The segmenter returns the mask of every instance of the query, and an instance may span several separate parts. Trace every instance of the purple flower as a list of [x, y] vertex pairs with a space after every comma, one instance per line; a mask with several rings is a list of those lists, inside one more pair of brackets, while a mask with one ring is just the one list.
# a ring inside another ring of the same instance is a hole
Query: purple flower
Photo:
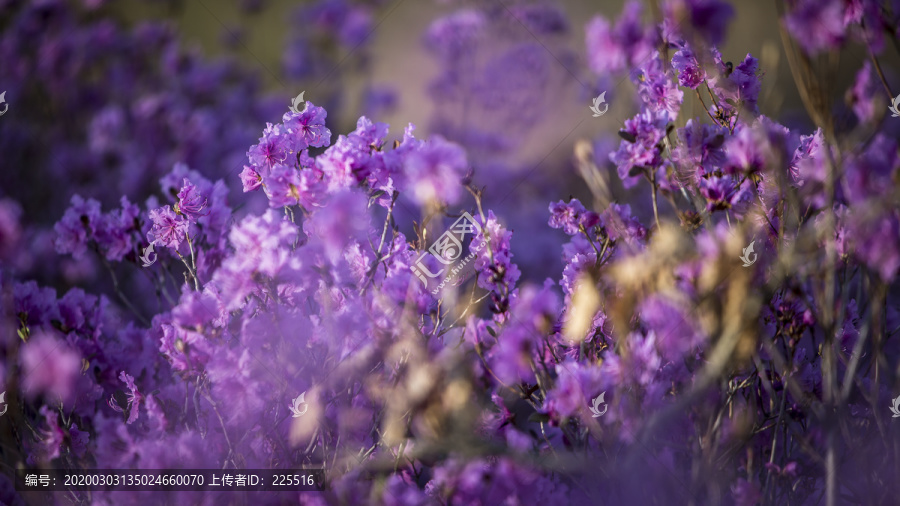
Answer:
[[93, 199], [85, 200], [78, 195], [73, 195], [70, 206], [66, 211], [63, 217], [54, 227], [57, 237], [55, 243], [57, 252], [61, 254], [71, 253], [76, 258], [81, 258], [87, 250], [88, 243], [94, 236], [96, 229], [100, 226], [101, 218], [100, 203]]
[[816, 180], [820, 181], [824, 180], [824, 175], [825, 154], [823, 150], [825, 143], [824, 137], [821, 127], [811, 135], [800, 137], [800, 144], [794, 152], [789, 169], [792, 178], [801, 186], [805, 185], [809, 180]]
[[599, 217], [596, 212], [586, 210], [578, 199], [573, 199], [567, 204], [562, 201], [551, 203], [549, 208], [551, 215], [548, 224], [553, 228], [557, 229], [562, 228], [564, 232], [570, 235], [578, 234], [581, 226], [588, 230], [599, 223]]
[[63, 403], [67, 403], [71, 400], [81, 368], [81, 356], [63, 340], [56, 338], [51, 332], [36, 331], [22, 347], [20, 354], [20, 362], [23, 381], [22, 385], [26, 396], [33, 398], [41, 394], [47, 395], [48, 402], [54, 403], [61, 398]]
[[520, 324], [514, 324], [506, 329], [499, 337], [497, 344], [490, 350], [489, 361], [492, 369], [499, 379], [508, 384], [515, 384], [522, 381], [527, 382], [535, 382], [535, 376], [532, 368], [535, 353], [540, 344], [538, 340], [539, 335], [534, 328]]
[[121, 107], [117, 105], [107, 107], [100, 111], [93, 118], [89, 128], [88, 137], [91, 150], [100, 153], [116, 153], [118, 145], [123, 140], [119, 138], [125, 126], [125, 116]]
[[287, 263], [287, 249], [292, 246], [297, 238], [299, 230], [296, 225], [287, 220], [279, 213], [270, 210], [261, 216], [250, 216], [244, 219], [231, 229], [229, 235], [230, 242], [234, 248], [234, 254], [230, 259], [237, 263], [242, 271], [261, 271], [268, 275], [273, 276]]
[[242, 184], [242, 188], [245, 193], [248, 192], [254, 191], [260, 188], [262, 184], [262, 178], [258, 172], [252, 168], [245, 165], [240, 175], [240, 177]]
[[211, 347], [206, 337], [202, 334], [184, 329], [168, 324], [160, 324], [158, 328], [154, 328], [154, 334], [160, 336], [159, 341], [160, 345], [158, 350], [168, 361], [173, 371], [186, 372], [195, 372], [202, 371], [209, 358]]
[[581, 236], [575, 236], [571, 242], [564, 246], [564, 260], [566, 264], [560, 281], [560, 285], [566, 295], [567, 301], [569, 301], [581, 276], [587, 269], [595, 264], [597, 255], [585, 237]]
[[90, 436], [88, 432], [80, 430], [76, 423], [73, 423], [69, 429], [69, 434], [71, 449], [78, 458], [84, 458], [89, 448]]
[[677, 134], [680, 141], [673, 154], [673, 159], [685, 184], [698, 184], [701, 177], [720, 170], [726, 159], [723, 147], [728, 132], [726, 128], [697, 121], [692, 119], [687, 121], [685, 127], [678, 129]]
[[[743, 184], [738, 188], [735, 181], [727, 177], [720, 177], [712, 176], [700, 181], [700, 192], [707, 200], [707, 212], [732, 209], [749, 200], [750, 185], [749, 180], [745, 180]], [[743, 207], [739, 207], [738, 212], [743, 211]]]
[[355, 241], [364, 242], [369, 226], [369, 216], [366, 196], [357, 191], [346, 191], [334, 195], [325, 207], [318, 209], [304, 224], [304, 231], [311, 235], [320, 239], [325, 247], [326, 251], [332, 258], [336, 258], [348, 245]]
[[[274, 208], [298, 205], [308, 208], [319, 205], [325, 193], [326, 189], [324, 182], [326, 173], [321, 169], [303, 151], [300, 156], [301, 162], [310, 163], [310, 166], [302, 166], [298, 169], [291, 165], [275, 165], [267, 176], [262, 177], [262, 186], [266, 195], [269, 199], [269, 206]], [[334, 182], [337, 178], [331, 177], [329, 181]], [[321, 159], [328, 155], [322, 155], [317, 161]], [[247, 176], [253, 178], [252, 173]]]
[[627, 358], [626, 368], [623, 372], [625, 380], [650, 389], [648, 398], [644, 399], [645, 406], [649, 406], [657, 402], [666, 393], [667, 387], [655, 381], [659, 376], [663, 361], [657, 349], [658, 336], [652, 331], [644, 335], [636, 333], [629, 334], [627, 338], [630, 348], [630, 353]]
[[72, 199], [72, 205], [60, 221], [53, 227], [57, 235], [55, 243], [58, 253], [71, 253], [76, 258], [81, 258], [89, 245], [94, 245], [106, 259], [118, 262], [133, 249], [132, 231], [137, 230], [137, 220], [140, 210], [124, 196], [120, 200], [121, 208], [102, 215], [98, 202], [92, 199], [85, 201], [76, 195]]
[[744, 60], [735, 67], [729, 78], [736, 86], [739, 100], [743, 107], [755, 114], [759, 113], [757, 102], [761, 87], [758, 60], [749, 54], [747, 54]]
[[895, 209], [886, 209], [881, 206], [871, 204], [865, 205], [861, 204], [852, 209], [846, 233], [854, 246], [855, 254], [863, 263], [878, 273], [885, 282], [891, 282], [900, 270], [900, 213]]
[[555, 386], [547, 395], [547, 401], [544, 408], [553, 418], [558, 419], [578, 416], [584, 423], [592, 418], [589, 408], [592, 399], [603, 392], [603, 386], [601, 379], [601, 369], [593, 365], [587, 365], [570, 360], [556, 365], [557, 376]]
[[[711, 484], [737, 502], [759, 502], [762, 479], [770, 496], [801, 504], [817, 498], [795, 481], [816, 464], [795, 443], [822, 444], [824, 430], [802, 398], [820, 398], [826, 376], [815, 342], [831, 337], [843, 357], [870, 331], [895, 329], [900, 321], [892, 298], [900, 267], [900, 209], [895, 202], [900, 156], [890, 120], [857, 145], [832, 147], [822, 131], [792, 131], [755, 113], [760, 75], [752, 56], [728, 66], [708, 42], [724, 39], [724, 26], [733, 10], [719, 0], [665, 0], [661, 27], [641, 24], [640, 5], [629, 1], [618, 25], [596, 20], [587, 32], [592, 69], [635, 69], [641, 110], [623, 126], [619, 141], [576, 146], [576, 163], [594, 191], [613, 160], [626, 185], [650, 175], [662, 193], [662, 214], [690, 229], [670, 252], [663, 227], [654, 241], [628, 203], [650, 217], [649, 194], [600, 188], [601, 214], [572, 198], [558, 200], [568, 186], [558, 173], [531, 180], [537, 189], [479, 214], [480, 231], [461, 245], [476, 279], [438, 294], [418, 270], [459, 275], [433, 255], [419, 264], [422, 242], [406, 235], [415, 223], [402, 204], [458, 202], [472, 177], [505, 186], [530, 130], [547, 118], [535, 101], [563, 70], [526, 32], [538, 33], [564, 64], [570, 60], [562, 12], [543, 2], [459, 3], [466, 8], [432, 25], [444, 89], [434, 127], [473, 151], [440, 140], [415, 140], [411, 125], [392, 149], [387, 125], [360, 118], [354, 130], [331, 140], [323, 110], [308, 104], [305, 112], [284, 114], [284, 100], [259, 103], [231, 65], [211, 64], [180, 50], [172, 30], [142, 26], [129, 38], [110, 20], [68, 14], [66, 1], [15, 2], [0, 41], [0, 57], [15, 76], [9, 97], [26, 98], [32, 88], [88, 131], [87, 143], [45, 122], [15, 130], [0, 120], [0, 143], [13, 160], [35, 160], [34, 178], [19, 170], [0, 204], [0, 251], [11, 234], [17, 254], [0, 266], [0, 328], [14, 357], [21, 393], [9, 408], [32, 428], [18, 443], [27, 465], [131, 468], [300, 466], [311, 457], [333, 463], [355, 454], [363, 460], [336, 470], [329, 491], [306, 498], [313, 503], [510, 504], [667, 503], [676, 485], [666, 473], [690, 482], [691, 446], [701, 430], [724, 448], [742, 446], [765, 460], [724, 459]], [[728, 321], [728, 305], [698, 301], [752, 300], [717, 286], [732, 267], [773, 285], [760, 313], [738, 324], [777, 341], [776, 351], [753, 339], [741, 341], [738, 355], [757, 358], [747, 368], [736, 362], [654, 434], [646, 416], [693, 393], [717, 347], [707, 336]], [[364, 40], [382, 0], [316, 0], [291, 36], [302, 41], [307, 78], [333, 67], [334, 48]], [[64, 293], [19, 278], [31, 275], [49, 286], [70, 286], [76, 272], [104, 271], [93, 257], [54, 263], [47, 249], [95, 251], [107, 262], [136, 258], [141, 234], [182, 249], [189, 239], [203, 289], [130, 265], [116, 265], [116, 298], [102, 295], [91, 278]], [[846, 37], [870, 36], [895, 26], [896, 8], [879, 12], [873, 1], [841, 1]], [[835, 241], [839, 273], [834, 302], [842, 324], [825, 336], [816, 279], [829, 241]], [[776, 250], [803, 254], [787, 286], [765, 268], [742, 271], [736, 253], [753, 239], [766, 266]], [[883, 350], [864, 346], [863, 362], [848, 384], [869, 391], [883, 407], [896, 395], [864, 365], [896, 355], [889, 339]], [[188, 167], [237, 166], [256, 140], [241, 117], [265, 126], [259, 115], [281, 114], [283, 123], [267, 126], [240, 178], [214, 182]], [[551, 455], [583, 455], [611, 473], [599, 488], [589, 478], [531, 465]], [[789, 382], [804, 395], [785, 404], [784, 419], [792, 428], [771, 456], [773, 430], [746, 431], [746, 421], [771, 419]], [[686, 89], [711, 86], [715, 119], [680, 122], [682, 84]], [[577, 337], [567, 332], [577, 282], [591, 282], [600, 298]], [[73, 194], [91, 196], [58, 209], [41, 193], [40, 178], [69, 182]], [[648, 469], [616, 469], [615, 460], [627, 461], [637, 434], [653, 436]], [[877, 82], [868, 68], [853, 91], [860, 116], [883, 117], [884, 105], [858, 103]], [[825, 229], [825, 183], [832, 161], [836, 171], [833, 231]], [[406, 448], [397, 468], [373, 477], [363, 471], [369, 464], [397, 460], [390, 448]], [[841, 417], [872, 418], [872, 408], [855, 393]], [[96, 494], [97, 503], [155, 502], [153, 496]], [[285, 407], [305, 390], [310, 412], [293, 419]], [[604, 391], [611, 406], [601, 419], [590, 416], [591, 401]], [[331, 98], [340, 103], [342, 82], [363, 67], [334, 74]], [[83, 59], [101, 78], [87, 86], [76, 78]], [[248, 192], [234, 209], [226, 197], [238, 180]], [[527, 111], [508, 124], [491, 123], [499, 110]], [[131, 104], [117, 109], [96, 102], [105, 82], [111, 103]], [[468, 95], [470, 126], [454, 117]], [[149, 216], [108, 187], [146, 203]], [[672, 71], [651, 53], [673, 51]], [[552, 259], [552, 238], [563, 238], [562, 258]], [[146, 183], [159, 180], [162, 191], [148, 200]], [[703, 483], [689, 483], [700, 496], [683, 499], [704, 502]], [[677, 17], [687, 18], [694, 31], [673, 26]], [[61, 218], [54, 237], [43, 220]], [[197, 502], [174, 492], [170, 503]], [[841, 469], [850, 484], [861, 470]], [[789, 0], [788, 12], [798, 12], [803, 0]], [[837, 360], [837, 374], [848, 374], [847, 361]], [[528, 239], [513, 242], [512, 225]], [[604, 74], [599, 90], [616, 81]], [[667, 137], [672, 122], [685, 127]], [[446, 442], [458, 452], [438, 452]], [[200, 96], [204, 107], [187, 107]]]
[[788, 153], [793, 153], [798, 145], [798, 139], [786, 128], [763, 116], [751, 125], [742, 124], [736, 130], [734, 135], [726, 139], [724, 147], [726, 158], [722, 168], [725, 174], [750, 174], [777, 170], [789, 164]]
[[29, 455], [27, 460], [30, 465], [42, 464], [46, 465], [58, 457], [64, 449], [67, 434], [65, 429], [60, 425], [58, 413], [48, 405], [40, 406], [39, 413], [44, 423], [40, 430], [40, 437], [37, 444], [29, 445]]
[[388, 478], [384, 486], [380, 503], [386, 506], [403, 506], [424, 505], [429, 503], [428, 498], [425, 494], [419, 487], [414, 476], [409, 472], [400, 471]]
[[284, 128], [291, 134], [289, 148], [291, 153], [298, 152], [309, 147], [325, 147], [331, 143], [331, 132], [325, 125], [327, 114], [324, 108], [316, 106], [311, 102], [307, 101], [306, 108], [302, 113], [286, 112], [283, 117]]
[[677, 117], [683, 98], [683, 93], [663, 69], [663, 62], [656, 51], [652, 58], [638, 71], [632, 74], [632, 79], [637, 87], [639, 96], [650, 111], [655, 112], [665, 111], [669, 113], [668, 120], [672, 121]]
[[647, 232], [646, 228], [642, 226], [637, 218], [632, 215], [631, 209], [630, 205], [612, 203], [600, 216], [602, 226], [604, 227], [609, 238], [616, 241], [621, 240], [633, 246], [640, 244], [646, 238]]
[[662, 164], [661, 152], [659, 144], [665, 135], [666, 126], [669, 120], [669, 113], [663, 109], [656, 112], [644, 110], [632, 119], [626, 120], [622, 136], [627, 138], [621, 141], [618, 151], [609, 154], [609, 158], [617, 167], [619, 176], [626, 188], [632, 187], [639, 182], [642, 171], [646, 169], [654, 170]]
[[[800, 137], [800, 144], [794, 152], [789, 168], [792, 177], [799, 188], [799, 192], [803, 201], [817, 209], [824, 208], [826, 201], [824, 187], [827, 176], [827, 155], [825, 149], [830, 149], [825, 142], [823, 133], [820, 128], [812, 135]], [[843, 200], [844, 196], [843, 190], [839, 185], [836, 189], [836, 196], [837, 200]]]
[[356, 49], [365, 42], [372, 31], [372, 10], [370, 6], [352, 3], [345, 0], [321, 0], [313, 3], [308, 7], [298, 9], [295, 23], [305, 25], [311, 24], [315, 26], [303, 26], [302, 32], [312, 32], [318, 37], [322, 37], [339, 44], [350, 50]]
[[641, 24], [642, 7], [640, 2], [633, 0], [628, 0], [619, 19], [611, 26], [609, 22], [601, 16], [594, 17], [588, 24], [586, 28], [586, 40], [589, 66], [594, 73], [600, 75], [619, 72], [643, 61], [653, 51], [653, 39], [649, 31]]
[[270, 172], [264, 179], [264, 189], [269, 200], [269, 206], [275, 208], [297, 205], [300, 203], [300, 189], [302, 185], [298, 170], [291, 166], [278, 164], [273, 166]]
[[201, 214], [201, 211], [207, 207], [207, 199], [201, 195], [197, 187], [189, 182], [186, 177], [183, 181], [183, 186], [177, 195], [178, 201], [175, 206], [175, 212], [184, 216], [189, 222], [194, 223], [198, 217], [208, 215], [209, 211]]
[[22, 215], [22, 211], [21, 206], [14, 200], [5, 198], [0, 200], [0, 262], [8, 260], [18, 249], [19, 242], [22, 237], [22, 225], [20, 222]]
[[140, 405], [144, 399], [144, 395], [140, 393], [134, 382], [134, 378], [123, 371], [121, 371], [118, 378], [125, 383], [129, 392], [125, 394], [126, 402], [126, 406], [120, 406], [114, 395], [110, 397], [107, 403], [114, 411], [126, 414], [126, 424], [131, 424], [138, 418]]
[[692, 355], [691, 351], [703, 342], [703, 333], [692, 325], [690, 315], [674, 302], [662, 296], [654, 295], [642, 302], [640, 309], [640, 315], [649, 330], [653, 331], [657, 337], [657, 347], [662, 358], [670, 362], [681, 363]]
[[802, 48], [808, 53], [813, 54], [827, 50], [837, 49], [843, 42], [845, 38], [844, 9], [842, 0], [795, 0], [784, 20], [788, 31]]
[[258, 172], [263, 175], [267, 175], [269, 171], [274, 165], [285, 163], [292, 152], [291, 138], [285, 130], [288, 126], [267, 124], [259, 143], [251, 147], [247, 154], [252, 167]]
[[76, 288], [72, 288], [58, 301], [59, 317], [63, 331], [69, 331], [76, 330], [85, 334], [93, 334], [94, 329], [102, 325], [102, 309], [98, 307], [98, 297], [86, 294], [83, 290]]
[[[836, 219], [835, 236], [835, 241], [836, 251], [839, 257], [843, 259], [847, 258], [851, 251], [850, 244], [850, 232], [849, 230], [851, 214], [849, 209], [845, 206], [841, 204], [835, 204], [834, 211]], [[823, 221], [826, 215], [820, 215], [816, 218], [818, 225], [824, 227]]]
[[223, 261], [221, 267], [213, 275], [213, 282], [218, 288], [222, 303], [228, 311], [244, 305], [244, 298], [258, 289], [258, 272], [274, 278], [291, 265], [290, 251], [295, 242], [299, 240], [297, 226], [284, 218], [281, 214], [270, 209], [261, 216], [248, 216], [231, 228], [229, 234], [229, 239], [234, 249], [234, 253]]
[[688, 88], [695, 89], [705, 80], [706, 74], [693, 51], [687, 45], [676, 52], [672, 59], [672, 66], [677, 71], [679, 84]]
[[893, 0], [893, 8], [888, 11], [881, 3], [862, 0], [852, 0], [845, 3], [843, 21], [846, 29], [855, 36], [854, 38], [861, 42], [871, 46], [873, 52], [877, 54], [881, 53], [884, 47], [885, 33], [896, 33], [896, 31], [876, 29], [872, 27], [893, 27], [897, 25], [898, 15], [898, 4]]
[[371, 179], [372, 182], [384, 181], [390, 177], [388, 166], [396, 156], [385, 154], [381, 149], [388, 131], [388, 125], [381, 123], [372, 123], [366, 116], [358, 119], [356, 130], [346, 136], [340, 135], [338, 141], [321, 156], [316, 159], [328, 182], [328, 191], [334, 192]]
[[735, 174], [761, 172], [766, 166], [766, 159], [764, 149], [764, 142], [752, 127], [742, 127], [732, 136], [728, 138], [725, 144], [726, 159], [723, 167], [725, 174]]
[[94, 239], [100, 250], [108, 260], [119, 261], [134, 249], [133, 232], [138, 230], [137, 224], [140, 211], [138, 207], [130, 202], [127, 197], [122, 196], [120, 200], [120, 208], [103, 215], [95, 231]]
[[426, 30], [425, 39], [426, 46], [431, 50], [446, 60], [453, 60], [471, 52], [477, 44], [487, 23], [485, 16], [482, 12], [472, 9], [462, 9], [450, 15], [435, 20]]
[[339, 29], [339, 39], [344, 46], [353, 49], [365, 42], [367, 38], [373, 30], [372, 25], [372, 14], [368, 7], [364, 6], [354, 6], [348, 12]]
[[883, 102], [876, 98], [880, 96], [881, 90], [881, 86], [877, 78], [869, 61], [865, 60], [862, 67], [858, 70], [852, 87], [847, 93], [847, 100], [851, 106], [854, 113], [861, 123], [869, 123], [873, 122], [876, 116], [876, 112], [880, 112]]
[[408, 180], [412, 196], [419, 204], [424, 205], [437, 201], [449, 204], [454, 204], [458, 202], [463, 192], [462, 178], [466, 175], [468, 168], [466, 153], [459, 145], [447, 141], [438, 136], [426, 142], [417, 149], [410, 152], [407, 156], [403, 167], [404, 173]]
[[183, 188], [185, 179], [191, 181], [203, 195], [209, 194], [213, 186], [212, 182], [195, 170], [191, 169], [186, 163], [176, 163], [172, 166], [171, 170], [159, 179], [160, 189], [165, 197], [173, 202], [177, 202], [178, 192]]
[[369, 148], [369, 150], [377, 150], [381, 148], [388, 133], [389, 129], [389, 125], [378, 122], [373, 123], [368, 117], [362, 116], [357, 121], [356, 129], [347, 136], [356, 142], [359, 146]]
[[27, 324], [32, 325], [40, 324], [46, 325], [54, 318], [59, 318], [56, 302], [56, 291], [52, 288], [41, 288], [34, 280], [14, 285], [14, 313]]
[[368, 173], [370, 156], [367, 152], [360, 151], [358, 144], [351, 141], [342, 134], [335, 143], [322, 155], [316, 158], [316, 163], [324, 176], [328, 192], [332, 193], [350, 188], [367, 177]]
[[743, 61], [729, 70], [730, 63], [726, 64], [718, 50], [714, 48], [711, 51], [714, 64], [717, 71], [708, 75], [707, 81], [716, 97], [716, 103], [710, 105], [710, 113], [715, 116], [720, 113], [719, 109], [724, 112], [726, 116], [733, 117], [738, 113], [737, 108], [745, 109], [754, 114], [758, 114], [758, 97], [761, 87], [758, 64], [758, 60], [747, 54]]
[[169, 205], [149, 211], [149, 215], [153, 224], [148, 234], [148, 238], [151, 243], [170, 248], [177, 249], [186, 238], [189, 226], [189, 222], [180, 215], [176, 214]]
[[550, 4], [533, 4], [529, 5], [512, 5], [509, 10], [513, 17], [527, 27], [533, 33], [540, 35], [546, 35], [563, 34], [569, 32], [569, 22], [564, 11], [559, 6]]
[[181, 327], [186, 328], [196, 327], [204, 325], [219, 315], [217, 299], [209, 291], [203, 292], [191, 291], [183, 294], [178, 305], [172, 309], [172, 318], [175, 324]]
[[843, 183], [846, 197], [851, 204], [861, 203], [870, 199], [887, 198], [894, 187], [898, 172], [900, 172], [900, 155], [898, 155], [898, 142], [884, 134], [878, 133], [864, 152], [848, 156], [845, 169], [846, 173]]
[[[504, 228], [491, 210], [489, 210], [486, 223], [482, 223], [482, 233], [475, 236], [470, 245], [470, 250], [477, 252], [474, 266], [479, 271], [478, 280], [478, 285], [483, 288], [498, 293], [504, 290], [512, 290], [521, 273], [516, 265], [512, 261], [512, 254], [510, 244], [512, 233]], [[499, 300], [494, 301], [496, 305], [504, 305], [509, 301]], [[481, 223], [481, 217], [475, 218]], [[499, 309], [504, 312], [503, 308], [494, 308]]]

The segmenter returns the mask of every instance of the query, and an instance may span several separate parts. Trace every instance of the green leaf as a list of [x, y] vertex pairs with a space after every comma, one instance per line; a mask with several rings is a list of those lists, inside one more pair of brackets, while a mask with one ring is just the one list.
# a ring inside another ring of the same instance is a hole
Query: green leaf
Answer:
[[490, 326], [486, 326], [486, 330], [487, 330], [489, 334], [496, 338], [497, 337], [497, 333], [495, 329], [494, 328]]

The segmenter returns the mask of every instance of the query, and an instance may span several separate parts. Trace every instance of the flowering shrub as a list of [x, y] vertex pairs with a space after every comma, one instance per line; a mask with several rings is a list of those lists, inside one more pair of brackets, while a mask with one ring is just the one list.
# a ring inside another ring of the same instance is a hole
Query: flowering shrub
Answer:
[[[74, 287], [64, 293], [18, 277], [6, 262], [2, 274], [3, 377], [9, 410], [4, 417], [4, 461], [17, 466], [112, 469], [325, 468], [324, 492], [285, 493], [270, 500], [319, 504], [688, 504], [749, 504], [890, 503], [899, 462], [888, 406], [897, 391], [897, 280], [900, 263], [900, 149], [883, 98], [891, 94], [878, 59], [885, 38], [897, 39], [897, 6], [882, 8], [876, 3], [790, 2], [783, 17], [792, 34], [815, 32], [790, 53], [798, 76], [817, 72], [810, 57], [859, 36], [871, 52], [852, 89], [853, 129], [836, 124], [820, 89], [801, 89], [816, 129], [790, 129], [759, 113], [762, 69], [751, 54], [733, 64], [717, 48], [733, 9], [718, 0], [669, 0], [658, 24], [644, 25], [640, 5], [629, 1], [616, 23], [598, 17], [587, 24], [588, 67], [595, 73], [629, 73], [639, 110], [620, 125], [618, 142], [601, 161], [586, 143], [577, 143], [575, 161], [594, 203], [572, 198], [537, 203], [557, 237], [564, 270], [523, 276], [502, 207], [485, 206], [486, 189], [473, 183], [472, 160], [465, 148], [438, 135], [419, 139], [412, 124], [391, 144], [388, 125], [360, 117], [354, 131], [334, 137], [325, 110], [311, 102], [266, 126], [228, 182], [181, 161], [159, 179], [159, 192], [139, 207], [124, 194], [110, 211], [97, 200], [75, 196], [53, 229], [59, 254], [88, 256], [148, 275], [143, 305], [121, 291], [96, 295]], [[469, 204], [479, 227], [467, 247], [475, 253], [473, 279], [433, 295], [413, 272], [419, 256]], [[216, 493], [74, 492], [40, 499], [104, 504], [183, 503], [219, 504], [236, 499]], [[468, 10], [430, 28], [428, 39], [446, 59], [466, 51], [468, 33], [488, 21]], [[0, 259], [22, 228], [15, 205], [0, 206]], [[555, 10], [519, 10], [534, 30], [565, 26]], [[237, 184], [269, 209], [238, 214], [227, 187]], [[617, 184], [649, 195], [649, 221], [636, 212], [645, 201], [618, 202]], [[703, 106], [704, 117], [685, 118], [684, 97], [694, 95]], [[157, 261], [143, 268], [134, 253], [153, 245]], [[341, 36], [355, 41], [356, 20], [341, 18]], [[298, 417], [291, 402], [302, 394], [307, 408]], [[3, 501], [19, 500], [7, 489]]]

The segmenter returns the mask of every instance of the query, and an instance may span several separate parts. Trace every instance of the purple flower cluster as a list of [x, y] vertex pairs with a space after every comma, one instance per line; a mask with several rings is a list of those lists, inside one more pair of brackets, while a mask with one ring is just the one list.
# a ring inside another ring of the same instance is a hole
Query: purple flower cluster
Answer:
[[[307, 102], [302, 112], [284, 112], [280, 123], [256, 122], [263, 135], [233, 162], [243, 172], [191, 169], [217, 153], [231, 160], [237, 129], [216, 141], [224, 146], [165, 151], [166, 171], [142, 148], [129, 163], [143, 166], [136, 178], [158, 181], [158, 192], [146, 195], [124, 184], [118, 206], [108, 211], [82, 187], [57, 216], [53, 236], [58, 253], [74, 259], [96, 257], [112, 276], [107, 296], [72, 288], [63, 293], [18, 271], [7, 259], [23, 238], [41, 232], [25, 221], [14, 191], [0, 199], [0, 302], [0, 378], [17, 436], [0, 449], [14, 467], [84, 469], [325, 468], [321, 494], [272, 493], [264, 502], [328, 504], [723, 504], [808, 504], [825, 495], [830, 503], [889, 504], [898, 463], [888, 448], [900, 317], [896, 299], [900, 267], [900, 145], [875, 108], [877, 29], [892, 37], [889, 14], [864, 2], [788, 2], [784, 23], [798, 36], [815, 29], [800, 51], [830, 51], [854, 34], [866, 35], [875, 51], [848, 94], [860, 130], [843, 132], [814, 110], [815, 129], [789, 128], [760, 113], [760, 62], [746, 54], [735, 66], [716, 49], [734, 10], [719, 0], [668, 0], [660, 24], [646, 25], [639, 4], [629, 1], [616, 24], [595, 17], [586, 28], [589, 69], [631, 77], [638, 109], [611, 139], [598, 140], [594, 156], [575, 151], [586, 189], [577, 199], [517, 194], [521, 215], [536, 209], [561, 269], [521, 261], [542, 244], [513, 226], [512, 212], [474, 182], [488, 170], [483, 132], [416, 138], [411, 124], [391, 143], [389, 126], [362, 116], [333, 140], [325, 108]], [[466, 8], [432, 23], [424, 39], [444, 67], [432, 91], [440, 97], [472, 89], [498, 116], [517, 103], [492, 94], [487, 83], [525, 89], [521, 68], [546, 76], [534, 43], [518, 40], [474, 75], [461, 74], [497, 28], [515, 26], [546, 37], [568, 33], [570, 23], [553, 5], [521, 2], [504, 9]], [[147, 93], [128, 110], [107, 106], [91, 120], [90, 149], [108, 153], [141, 143], [120, 132], [138, 116], [137, 133], [179, 110], [178, 94]], [[322, 0], [305, 11], [322, 33], [346, 46], [363, 43], [372, 22], [368, 5]], [[154, 494], [71, 490], [42, 502], [222, 504], [230, 499], [214, 493]], [[472, 254], [472, 277], [440, 292], [429, 290], [418, 269], [453, 272], [447, 256], [421, 257], [433, 244]], [[181, 61], [177, 80], [203, 90], [217, 82]], [[457, 208], [469, 206], [475, 222], [440, 229]], [[17, 29], [27, 34], [37, 7], [20, 7]], [[250, 209], [239, 213], [228, 190], [239, 183]], [[65, 57], [46, 49], [53, 72], [71, 71]], [[701, 117], [686, 118], [685, 93], [699, 98]], [[142, 280], [137, 292], [122, 289], [125, 274]], [[152, 245], [160, 255], [147, 266], [137, 261]], [[54, 156], [83, 156], [63, 142]], [[197, 124], [196, 140], [212, 142]]]
[[640, 2], [632, 0], [626, 3], [620, 16], [613, 24], [601, 16], [594, 17], [586, 28], [586, 39], [588, 50], [589, 67], [595, 73], [599, 75], [618, 72], [631, 68], [642, 63], [653, 52], [654, 42], [654, 31], [642, 23], [642, 7]]
[[141, 227], [139, 208], [123, 196], [120, 202], [121, 208], [102, 214], [100, 203], [93, 199], [85, 200], [77, 194], [71, 200], [71, 206], [66, 211], [62, 218], [54, 227], [56, 238], [55, 244], [58, 253], [71, 254], [77, 258], [83, 256], [89, 248], [96, 248], [109, 261], [119, 261], [135, 249], [135, 232], [139, 232]]
[[[93, 289], [103, 287], [107, 270], [84, 250], [97, 248], [110, 263], [140, 253], [142, 226], [148, 221], [127, 201], [142, 204], [155, 189], [154, 182], [178, 163], [185, 163], [208, 175], [222, 173], [239, 163], [258, 126], [274, 109], [262, 99], [256, 77], [225, 57], [211, 62], [195, 50], [187, 50], [171, 25], [156, 21], [122, 24], [99, 2], [49, 1], [4, 1], [4, 29], [0, 37], [0, 56], [6, 70], [3, 83], [8, 110], [0, 124], [0, 149], [4, 154], [4, 170], [0, 171], [0, 193], [17, 201], [19, 228], [7, 231], [13, 211], [0, 205], [0, 243], [16, 238], [16, 248], [0, 253], [22, 275], [53, 284], [77, 283]], [[140, 279], [118, 271], [121, 290], [126, 293], [142, 291]], [[57, 262], [57, 252], [72, 252], [75, 257]], [[66, 217], [53, 231], [52, 227], [66, 211]], [[120, 206], [119, 211], [100, 212]], [[232, 189], [237, 181], [226, 181]]]

